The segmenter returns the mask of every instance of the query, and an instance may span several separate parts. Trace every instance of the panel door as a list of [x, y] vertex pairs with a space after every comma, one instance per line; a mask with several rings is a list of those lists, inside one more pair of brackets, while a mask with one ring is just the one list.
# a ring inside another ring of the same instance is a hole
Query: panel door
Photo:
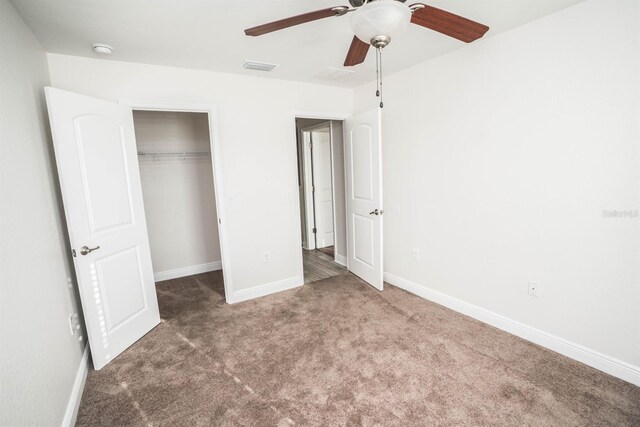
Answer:
[[100, 369], [160, 322], [143, 203], [131, 107], [48, 87], [45, 91], [68, 230], [94, 368]]
[[347, 202], [348, 266], [349, 270], [379, 290], [383, 290], [383, 266], [382, 235], [383, 225], [381, 149], [380, 110], [374, 109], [357, 115], [345, 122], [346, 130], [345, 157], [347, 192]]
[[331, 141], [328, 129], [321, 131], [311, 131], [313, 168], [313, 177], [316, 236], [316, 248], [322, 248], [334, 245], [333, 197], [332, 180]]

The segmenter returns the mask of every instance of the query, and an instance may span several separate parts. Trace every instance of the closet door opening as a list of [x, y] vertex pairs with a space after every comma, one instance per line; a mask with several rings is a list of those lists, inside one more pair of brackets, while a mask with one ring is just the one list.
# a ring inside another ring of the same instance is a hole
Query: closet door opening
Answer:
[[172, 286], [192, 285], [200, 287], [205, 286], [218, 295], [221, 301], [225, 301], [225, 286], [222, 268], [222, 253], [219, 232], [219, 218], [216, 206], [216, 196], [211, 148], [209, 114], [202, 112], [133, 110], [133, 114], [144, 205], [154, 274], [158, 292], [168, 291]]
[[296, 118], [297, 152], [299, 196], [304, 276], [304, 283], [310, 283], [346, 272], [346, 222], [345, 199], [343, 121], [316, 119]]

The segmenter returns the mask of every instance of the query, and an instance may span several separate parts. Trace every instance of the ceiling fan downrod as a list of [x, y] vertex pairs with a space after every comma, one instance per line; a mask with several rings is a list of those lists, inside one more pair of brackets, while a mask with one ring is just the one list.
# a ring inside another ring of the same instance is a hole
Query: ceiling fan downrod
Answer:
[[376, 47], [376, 86], [377, 84], [376, 93], [376, 97], [380, 97], [380, 103], [378, 107], [383, 108], [382, 85], [382, 47]]

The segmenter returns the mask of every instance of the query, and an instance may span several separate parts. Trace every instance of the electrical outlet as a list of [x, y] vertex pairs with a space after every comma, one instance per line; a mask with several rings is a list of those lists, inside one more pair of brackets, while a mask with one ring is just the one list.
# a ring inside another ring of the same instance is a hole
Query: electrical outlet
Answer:
[[533, 281], [529, 281], [528, 286], [528, 294], [535, 297], [538, 297], [539, 291], [539, 286], [538, 282]]
[[75, 334], [77, 330], [79, 335], [80, 334], [80, 330], [81, 328], [78, 313], [71, 313], [68, 318], [71, 335], [75, 335]]
[[266, 264], [267, 263], [270, 261], [270, 253], [268, 252], [264, 252], [263, 255], [263, 260]]
[[419, 249], [415, 248], [412, 251], [412, 261], [417, 262], [421, 261], [420, 260], [420, 254]]
[[74, 314], [70, 314], [68, 319], [71, 335], [74, 335], [75, 333], [75, 325], [74, 327], [75, 319]]

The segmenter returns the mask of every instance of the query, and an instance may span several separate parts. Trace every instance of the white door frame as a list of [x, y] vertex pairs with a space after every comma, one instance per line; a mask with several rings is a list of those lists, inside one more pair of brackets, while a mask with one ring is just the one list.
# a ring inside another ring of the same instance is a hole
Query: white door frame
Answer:
[[346, 229], [346, 199], [347, 195], [346, 186], [346, 164], [344, 161], [345, 156], [344, 149], [344, 144], [345, 130], [344, 121], [342, 121], [342, 128], [343, 126], [342, 134], [343, 150], [342, 154], [343, 160], [343, 177], [344, 179], [342, 183], [344, 192], [344, 198], [343, 202], [345, 207], [345, 260], [343, 261], [338, 260], [339, 255], [337, 249], [338, 248], [336, 234], [337, 231], [336, 202], [335, 168], [336, 169], [334, 153], [335, 148], [334, 135], [334, 124], [332, 120], [329, 123], [330, 140], [331, 158], [332, 184], [333, 218], [334, 238], [334, 261], [339, 264], [347, 266], [348, 254], [348, 241], [347, 239], [348, 233]]
[[[313, 170], [311, 149], [305, 138], [305, 134], [310, 134], [314, 131], [320, 129], [327, 129], [331, 132], [330, 120], [322, 123], [301, 128], [303, 140], [303, 155], [304, 171], [303, 182], [304, 190], [305, 218], [307, 234], [307, 249], [312, 250], [317, 249], [317, 244], [315, 236], [313, 236], [313, 244], [308, 237], [314, 235], [313, 230], [315, 223], [315, 207], [314, 196], [311, 185], [313, 181]], [[332, 177], [332, 189], [334, 184], [333, 161], [333, 157], [331, 157], [332, 169], [331, 173]], [[333, 214], [334, 232], [336, 228], [335, 217], [335, 207]], [[331, 149], [333, 152], [333, 143], [330, 136]]]
[[222, 269], [226, 302], [231, 304], [234, 291], [231, 272], [230, 248], [226, 223], [226, 216], [222, 166], [217, 107], [210, 104], [186, 103], [161, 102], [137, 100], [119, 99], [118, 103], [130, 106], [133, 110], [150, 111], [177, 112], [205, 113], [208, 115], [209, 135], [210, 140], [216, 210], [221, 252]]
[[[321, 112], [299, 111], [292, 111], [291, 114], [293, 126], [292, 127], [292, 139], [295, 147], [297, 145], [298, 137], [297, 132], [296, 119], [314, 119], [328, 121], [344, 121], [352, 117], [352, 114], [341, 112]], [[331, 156], [332, 168], [332, 187], [334, 188], [333, 201], [333, 207], [334, 213], [333, 217], [334, 225], [334, 234], [336, 230], [335, 201], [335, 186], [333, 156]], [[294, 162], [292, 171], [294, 180], [292, 182], [297, 183], [299, 174], [297, 162]], [[296, 190], [296, 208], [298, 213], [298, 217], [301, 217], [301, 213], [299, 192]], [[304, 277], [304, 269], [302, 256], [299, 264], [300, 277]], [[302, 242], [301, 227], [297, 227], [299, 234], [297, 241]], [[348, 259], [349, 244], [347, 232], [346, 250]], [[333, 138], [330, 137], [332, 153], [334, 149], [333, 144]], [[336, 258], [337, 254], [334, 250], [334, 261]], [[345, 178], [346, 176], [346, 162], [345, 164]], [[346, 204], [346, 190], [345, 192], [345, 206]], [[343, 129], [343, 140], [344, 138], [344, 127]]]
[[311, 155], [309, 145], [311, 136], [310, 133], [301, 129], [302, 145], [302, 162], [303, 166], [302, 183], [304, 200], [303, 201], [305, 208], [304, 210], [305, 214], [304, 216], [306, 237], [306, 245], [303, 245], [303, 249], [308, 250], [312, 250], [316, 249], [315, 238], [313, 231], [313, 224], [315, 223], [314, 208], [314, 204], [312, 192], [312, 174]]

